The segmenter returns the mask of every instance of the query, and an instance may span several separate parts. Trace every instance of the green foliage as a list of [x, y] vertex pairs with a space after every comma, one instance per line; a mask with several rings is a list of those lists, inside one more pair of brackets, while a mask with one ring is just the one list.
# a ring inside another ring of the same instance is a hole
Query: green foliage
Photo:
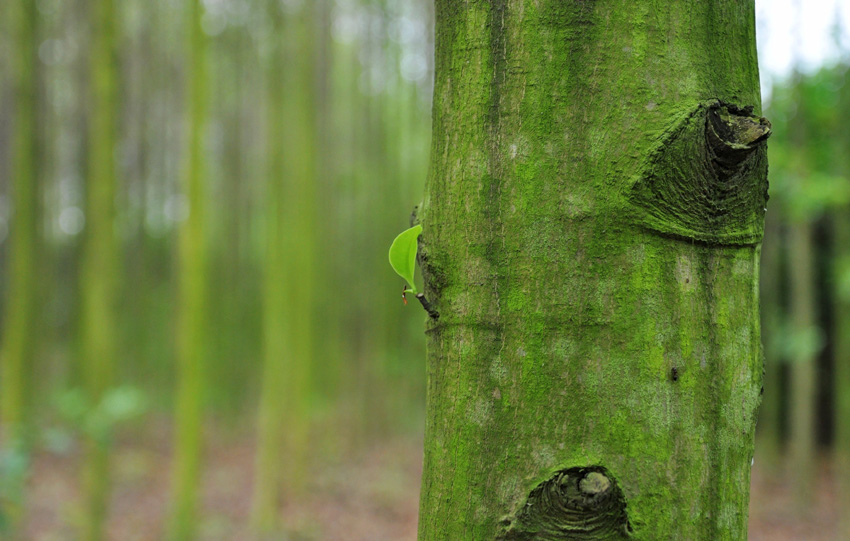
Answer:
[[[776, 181], [773, 186], [773, 195], [785, 204], [791, 218], [795, 221], [800, 221], [808, 219], [818, 219], [831, 210], [845, 206], [850, 203], [850, 183], [844, 177], [817, 170], [805, 169], [806, 165], [800, 164], [796, 167], [792, 162], [787, 169], [783, 169], [782, 159], [778, 159], [779, 163], [778, 170], [773, 176]], [[796, 151], [799, 157], [803, 152]]]
[[849, 106], [843, 102], [842, 88], [847, 74], [847, 65], [840, 64], [829, 68], [824, 68], [811, 75], [797, 75], [790, 80], [774, 88], [767, 115], [773, 123], [775, 136], [769, 141], [771, 203], [778, 203], [793, 221], [816, 220], [836, 209], [846, 207], [850, 202], [850, 179], [845, 161], [841, 157], [845, 155], [845, 140], [842, 134], [846, 131], [844, 111]]
[[30, 468], [30, 457], [23, 445], [9, 445], [0, 449], [0, 538], [5, 538], [2, 534], [11, 532], [13, 525], [13, 510], [17, 510], [23, 501], [26, 478]]
[[787, 322], [779, 322], [771, 321], [773, 331], [769, 336], [771, 351], [776, 352], [777, 358], [769, 360], [772, 362], [777, 361], [791, 364], [799, 362], [803, 359], [810, 359], [821, 351], [825, 345], [826, 338], [822, 329], [816, 325], [795, 329]]
[[61, 417], [77, 430], [97, 441], [104, 443], [110, 439], [116, 427], [141, 416], [148, 410], [149, 402], [145, 393], [136, 387], [127, 385], [108, 389], [97, 404], [91, 404], [85, 392], [81, 389], [74, 389], [58, 395], [55, 400], [55, 406]]
[[392, 267], [398, 275], [405, 279], [409, 287], [405, 292], [415, 294], [418, 292], [414, 282], [415, 266], [416, 258], [418, 247], [418, 238], [422, 231], [422, 225], [417, 225], [404, 231], [395, 238], [389, 250], [389, 261]]

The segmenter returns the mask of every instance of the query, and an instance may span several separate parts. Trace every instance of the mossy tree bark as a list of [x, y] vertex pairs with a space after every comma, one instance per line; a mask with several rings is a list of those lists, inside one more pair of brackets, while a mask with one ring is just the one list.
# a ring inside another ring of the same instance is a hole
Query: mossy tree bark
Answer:
[[441, 316], [428, 319], [428, 401], [419, 539], [651, 539], [745, 539], [755, 419], [762, 379], [757, 277], [767, 189], [765, 144], [770, 125], [756, 114], [760, 105], [752, 2], [496, 0], [436, 0], [436, 72], [431, 173], [423, 209], [419, 259], [425, 278], [425, 295]]

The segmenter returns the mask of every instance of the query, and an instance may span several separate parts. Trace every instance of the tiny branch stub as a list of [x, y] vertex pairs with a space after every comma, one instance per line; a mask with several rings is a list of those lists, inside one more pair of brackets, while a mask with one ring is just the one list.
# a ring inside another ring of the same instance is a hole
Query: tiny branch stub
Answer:
[[439, 319], [439, 313], [435, 310], [433, 308], [430, 304], [425, 298], [424, 293], [417, 293], [416, 297], [422, 305], [430, 317], [434, 319]]

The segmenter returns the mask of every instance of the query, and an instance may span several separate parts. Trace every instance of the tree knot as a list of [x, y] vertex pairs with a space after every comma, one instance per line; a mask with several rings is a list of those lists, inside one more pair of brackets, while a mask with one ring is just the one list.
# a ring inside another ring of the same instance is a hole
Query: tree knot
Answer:
[[663, 234], [714, 244], [747, 245], [757, 244], [762, 239], [764, 214], [768, 197], [766, 141], [771, 132], [771, 125], [766, 119], [752, 115], [753, 107], [742, 107], [716, 100], [697, 104], [694, 109], [672, 121], [670, 127], [657, 141], [639, 170], [629, 194], [640, 224]]
[[549, 479], [541, 483], [531, 491], [527, 500], [514, 516], [502, 521], [503, 531], [496, 539], [500, 541], [610, 540], [627, 538], [632, 530], [626, 512], [626, 501], [619, 486], [605, 468], [600, 466], [570, 468], [558, 471]]

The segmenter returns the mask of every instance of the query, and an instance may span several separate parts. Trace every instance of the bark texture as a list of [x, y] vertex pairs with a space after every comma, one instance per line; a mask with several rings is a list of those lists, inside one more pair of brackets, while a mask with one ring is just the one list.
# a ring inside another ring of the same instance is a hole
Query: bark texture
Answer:
[[419, 539], [745, 539], [756, 408], [760, 399], [762, 364], [758, 318], [758, 257], [767, 193], [765, 143], [770, 125], [760, 117], [753, 2], [724, 0], [714, 2], [585, 0], [437, 0], [433, 144], [419, 258], [425, 278], [425, 296], [441, 316], [428, 320], [428, 404]]

